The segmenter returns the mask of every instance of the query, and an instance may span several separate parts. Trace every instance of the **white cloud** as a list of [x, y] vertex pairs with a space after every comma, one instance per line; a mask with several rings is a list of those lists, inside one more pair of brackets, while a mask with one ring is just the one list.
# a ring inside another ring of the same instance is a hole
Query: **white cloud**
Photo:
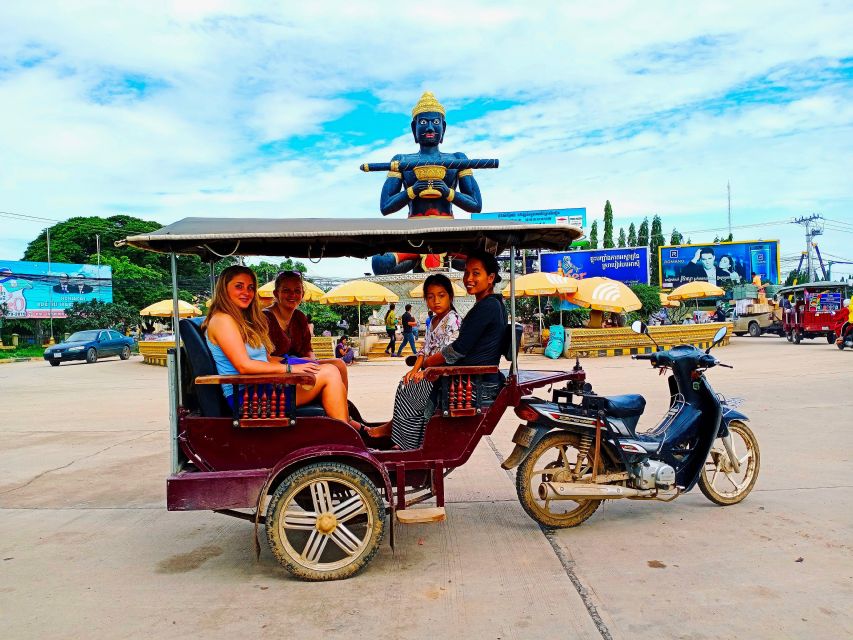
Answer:
[[[422, 90], [432, 89], [450, 110], [446, 149], [502, 159], [502, 169], [478, 174], [487, 210], [582, 205], [597, 215], [608, 197], [621, 217], [661, 212], [681, 228], [707, 228], [710, 217], [724, 221], [726, 179], [733, 182], [737, 216], [778, 219], [819, 210], [836, 219], [850, 219], [851, 82], [838, 69], [839, 60], [851, 58], [848, 3], [733, 3], [617, 2], [605, 4], [492, 2], [469, 3], [436, 12], [397, 3], [295, 5], [196, 1], [136, 3], [3, 3], [0, 13], [0, 133], [0, 209], [58, 218], [123, 211], [168, 222], [185, 215], [377, 215], [381, 178], [357, 173], [356, 164], [413, 148], [410, 136], [351, 148], [330, 133], [328, 146], [259, 155], [258, 146], [304, 134], [324, 135], [324, 125], [353, 109], [350, 93], [370, 91], [380, 99], [379, 111], [407, 112]], [[2, 258], [17, 258], [38, 227], [0, 220]], [[460, 123], [453, 112], [478, 99], [515, 100], [519, 105]], [[150, 83], [149, 89], [96, 102], [93, 97], [106, 81], [120, 87], [125, 76]], [[849, 255], [843, 236], [821, 240]], [[765, 91], [751, 101], [748, 94], [762, 77]]]

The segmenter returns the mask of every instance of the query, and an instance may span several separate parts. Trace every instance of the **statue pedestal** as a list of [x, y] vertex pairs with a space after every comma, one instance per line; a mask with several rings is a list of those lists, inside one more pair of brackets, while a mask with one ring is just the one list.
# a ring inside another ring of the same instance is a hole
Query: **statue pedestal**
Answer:
[[[412, 313], [421, 324], [419, 328], [422, 336], [425, 329], [423, 323], [427, 316], [428, 309], [423, 297], [412, 297], [410, 291], [423, 284], [427, 277], [435, 273], [441, 273], [445, 275], [455, 284], [464, 289], [462, 282], [462, 273], [457, 271], [433, 271], [435, 272], [397, 274], [366, 276], [364, 280], [377, 283], [391, 290], [399, 296], [399, 301], [396, 308], [397, 316], [401, 316], [406, 304], [412, 304]], [[466, 295], [455, 297], [454, 306], [461, 316], [464, 316], [473, 305], [475, 301], [473, 296]], [[383, 305], [378, 314], [380, 322], [384, 317], [389, 305]], [[384, 322], [381, 322], [381, 330], [380, 335], [384, 335]], [[371, 328], [376, 327], [380, 325], [372, 325]]]

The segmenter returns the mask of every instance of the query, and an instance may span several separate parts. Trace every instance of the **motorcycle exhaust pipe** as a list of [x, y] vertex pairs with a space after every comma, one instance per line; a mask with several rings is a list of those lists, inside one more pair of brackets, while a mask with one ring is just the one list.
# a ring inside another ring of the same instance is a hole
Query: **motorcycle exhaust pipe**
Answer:
[[561, 482], [544, 482], [539, 485], [538, 492], [540, 499], [558, 500], [565, 499], [569, 500], [590, 499], [612, 499], [649, 496], [651, 491], [643, 491], [618, 485], [609, 485]]

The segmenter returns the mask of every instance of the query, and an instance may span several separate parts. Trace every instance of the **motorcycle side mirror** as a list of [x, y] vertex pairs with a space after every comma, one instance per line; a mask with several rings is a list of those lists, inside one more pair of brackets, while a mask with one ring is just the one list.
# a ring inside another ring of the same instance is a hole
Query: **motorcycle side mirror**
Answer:
[[647, 324], [639, 320], [635, 320], [631, 325], [631, 328], [635, 333], [640, 334], [645, 334], [654, 344], [660, 351], [660, 347], [651, 335], [648, 328]]
[[723, 326], [725, 327], [720, 327], [714, 336], [712, 344], [706, 351], [705, 354], [709, 353], [711, 349], [719, 344], [725, 337], [727, 333], [727, 327]]
[[637, 320], [632, 323], [631, 328], [635, 333], [640, 334], [648, 334], [648, 326], [640, 320]]

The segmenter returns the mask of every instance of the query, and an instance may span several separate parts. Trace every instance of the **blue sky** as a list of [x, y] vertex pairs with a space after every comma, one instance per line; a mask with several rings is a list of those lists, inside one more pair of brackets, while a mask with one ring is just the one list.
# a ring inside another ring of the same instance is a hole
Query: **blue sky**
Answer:
[[[710, 240], [726, 227], [726, 183], [730, 180], [736, 239], [778, 238], [791, 267], [804, 246], [800, 228], [784, 221], [818, 211], [831, 221], [819, 243], [826, 254], [851, 261], [853, 110], [853, 11], [846, 2], [762, 2], [740, 3], [614, 2], [600, 7], [579, 3], [472, 2], [452, 8], [436, 21], [417, 8], [383, 1], [362, 6], [318, 2], [299, 8], [276, 2], [92, 3], [2, 3], [0, 18], [0, 210], [54, 219], [125, 212], [166, 223], [187, 216], [377, 216], [381, 177], [359, 173], [358, 164], [413, 150], [408, 113], [423, 90], [430, 89], [446, 106], [449, 126], [443, 149], [501, 159], [501, 169], [478, 174], [486, 211], [586, 206], [592, 218], [601, 215], [606, 198], [613, 204], [617, 228], [660, 213], [667, 235], [675, 225], [697, 242]], [[17, 259], [44, 223], [0, 219], [0, 259]], [[327, 261], [311, 269], [326, 276], [370, 270], [365, 261]]]

